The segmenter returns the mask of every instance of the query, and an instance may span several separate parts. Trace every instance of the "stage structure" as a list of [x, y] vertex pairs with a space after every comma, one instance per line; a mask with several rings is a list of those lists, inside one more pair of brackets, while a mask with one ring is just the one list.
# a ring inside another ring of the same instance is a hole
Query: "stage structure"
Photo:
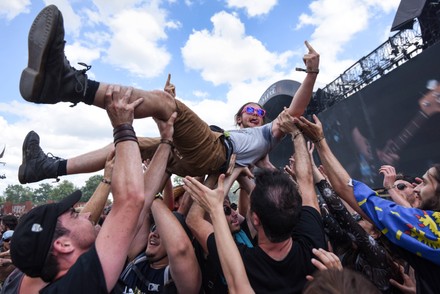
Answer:
[[[377, 155], [377, 151], [390, 151], [390, 143], [408, 130], [412, 123], [423, 122], [423, 129], [411, 129], [411, 142], [396, 144], [399, 149], [394, 151], [403, 159], [393, 163], [404, 172], [420, 176], [419, 172], [426, 170], [429, 163], [440, 162], [440, 132], [432, 127], [440, 123], [438, 109], [440, 98], [432, 102], [428, 115], [420, 117], [420, 97], [432, 87], [436, 80], [440, 81], [438, 70], [440, 66], [440, 23], [439, 1], [402, 0], [392, 27], [397, 33], [372, 52], [358, 61], [325, 87], [315, 92], [306, 111], [306, 116], [317, 113], [327, 127], [326, 131], [332, 148], [340, 151], [337, 155], [345, 167], [357, 178], [363, 180], [376, 187], [382, 185], [375, 169], [382, 163]], [[260, 98], [259, 102], [267, 111], [268, 121], [273, 120], [284, 107], [289, 105], [293, 96], [300, 84], [291, 80], [282, 80], [271, 85]], [[282, 168], [288, 163], [288, 159], [293, 153], [292, 141], [287, 137], [270, 154], [270, 159], [275, 166]], [[365, 140], [369, 140], [367, 148], [371, 154], [371, 162], [362, 162], [362, 166], [351, 166], [359, 163], [359, 152], [354, 149], [359, 148], [353, 140], [353, 132], [357, 134], [362, 132]], [[357, 125], [358, 131], [350, 127]], [[417, 140], [424, 146], [417, 144]]]
[[[259, 100], [258, 103], [264, 107], [267, 112], [266, 121], [270, 122], [278, 116], [278, 115], [284, 108], [289, 106], [295, 92], [299, 89], [300, 83], [292, 80], [281, 80], [271, 85], [263, 94]], [[282, 168], [286, 163], [285, 155], [290, 156], [293, 152], [293, 147], [290, 138], [288, 140], [284, 140], [272, 150], [269, 156], [272, 163], [277, 167]]]

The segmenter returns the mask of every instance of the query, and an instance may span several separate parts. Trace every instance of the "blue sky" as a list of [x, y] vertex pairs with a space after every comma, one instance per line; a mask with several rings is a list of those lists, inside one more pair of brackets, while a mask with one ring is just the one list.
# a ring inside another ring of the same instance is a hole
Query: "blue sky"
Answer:
[[[322, 87], [331, 82], [356, 61], [378, 47], [391, 35], [390, 28], [400, 0], [318, 0], [314, 1], [262, 0], [163, 0], [149, 1], [127, 0], [71, 0], [43, 1], [16, 0], [0, 2], [0, 53], [2, 90], [0, 94], [0, 148], [7, 147], [3, 159], [5, 166], [0, 165], [0, 175], [5, 174], [6, 179], [0, 179], [0, 196], [8, 184], [18, 184], [17, 174], [22, 155], [21, 147], [24, 138], [31, 129], [40, 134], [41, 145], [45, 151], [66, 158], [99, 148], [112, 141], [112, 132], [106, 112], [91, 106], [79, 105], [70, 109], [68, 102], [51, 105], [36, 105], [21, 99], [18, 86], [21, 72], [27, 63], [27, 39], [29, 28], [38, 12], [47, 5], [54, 4], [62, 11], [66, 33], [66, 54], [72, 65], [79, 69], [78, 62], [90, 64], [89, 78], [147, 89], [162, 89], [168, 73], [172, 73], [172, 82], [176, 85], [178, 98], [195, 110], [209, 124], [215, 124], [228, 129], [234, 128], [233, 116], [238, 107], [247, 101], [258, 101], [263, 92], [274, 82], [284, 79], [302, 81], [303, 73], [295, 72], [295, 67], [302, 66], [302, 55], [307, 52], [303, 42], [307, 39], [321, 56], [321, 69], [316, 87]], [[158, 133], [153, 119], [136, 120], [135, 127], [138, 135], [155, 137]], [[91, 174], [62, 177], [73, 182], [80, 188]], [[33, 188], [38, 187], [38, 183], [28, 185]]]

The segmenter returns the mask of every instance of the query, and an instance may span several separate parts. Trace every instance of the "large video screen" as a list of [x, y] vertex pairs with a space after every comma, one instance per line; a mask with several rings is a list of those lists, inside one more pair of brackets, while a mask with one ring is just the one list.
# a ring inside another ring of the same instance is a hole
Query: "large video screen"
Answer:
[[353, 95], [327, 109], [318, 115], [324, 126], [325, 135], [330, 146], [337, 157], [353, 178], [360, 180], [375, 188], [383, 187], [383, 177], [378, 171], [382, 165], [389, 164], [395, 167], [397, 172], [401, 172], [407, 175], [421, 177], [426, 170], [434, 163], [440, 163], [440, 91], [431, 90], [436, 84], [440, 85], [440, 44], [436, 44], [361, 90]]

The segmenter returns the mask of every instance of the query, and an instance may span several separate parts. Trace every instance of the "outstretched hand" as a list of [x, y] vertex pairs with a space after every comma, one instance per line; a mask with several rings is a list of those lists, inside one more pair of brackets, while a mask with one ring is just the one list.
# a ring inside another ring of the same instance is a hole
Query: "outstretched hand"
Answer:
[[188, 176], [183, 179], [185, 192], [188, 192], [193, 199], [195, 201], [207, 212], [211, 215], [215, 208], [223, 207], [224, 195], [224, 183], [225, 175], [221, 174], [218, 179], [218, 185], [216, 189], [211, 189], [205, 186], [196, 179], [192, 177]]
[[130, 100], [132, 93], [133, 88], [128, 88], [126, 92], [122, 95], [119, 95], [121, 89], [120, 86], [114, 85], [109, 85], [106, 91], [105, 96], [104, 105], [113, 127], [119, 126], [123, 124], [132, 124], [134, 117], [134, 110], [143, 102], [143, 98], [141, 97], [137, 99], [132, 102]]
[[297, 127], [294, 123], [293, 116], [290, 115], [287, 108], [285, 106], [284, 109], [277, 118], [277, 123], [281, 131], [286, 134], [293, 134], [298, 131]]
[[[320, 248], [321, 249], [312, 249], [313, 254], [319, 259], [312, 258], [311, 262], [318, 270], [323, 271], [321, 270], [335, 269], [340, 271], [344, 270], [341, 262], [338, 256], [333, 253]], [[307, 277], [306, 275], [307, 280], [313, 280], [312, 276], [308, 275]]]
[[319, 142], [324, 137], [322, 125], [320, 121], [314, 113], [313, 116], [314, 123], [308, 120], [304, 117], [302, 116], [298, 118], [295, 117], [293, 120], [296, 125], [303, 133], [308, 139], [315, 143], [315, 142]]
[[177, 112], [174, 112], [167, 121], [162, 120], [155, 118], [153, 118], [157, 125], [162, 139], [166, 139], [172, 141], [172, 139], [174, 131], [174, 123], [177, 116]]

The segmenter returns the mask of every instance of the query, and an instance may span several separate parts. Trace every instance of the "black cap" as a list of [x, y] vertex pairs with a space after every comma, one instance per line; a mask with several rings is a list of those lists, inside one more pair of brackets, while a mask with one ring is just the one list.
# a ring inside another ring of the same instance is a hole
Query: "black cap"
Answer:
[[12, 238], [10, 251], [13, 264], [28, 276], [33, 277], [40, 277], [44, 265], [51, 246], [54, 233], [58, 217], [70, 209], [76, 203], [80, 200], [82, 194], [81, 191], [77, 190], [57, 203], [46, 204], [34, 208], [26, 214], [22, 216], [15, 230]]

